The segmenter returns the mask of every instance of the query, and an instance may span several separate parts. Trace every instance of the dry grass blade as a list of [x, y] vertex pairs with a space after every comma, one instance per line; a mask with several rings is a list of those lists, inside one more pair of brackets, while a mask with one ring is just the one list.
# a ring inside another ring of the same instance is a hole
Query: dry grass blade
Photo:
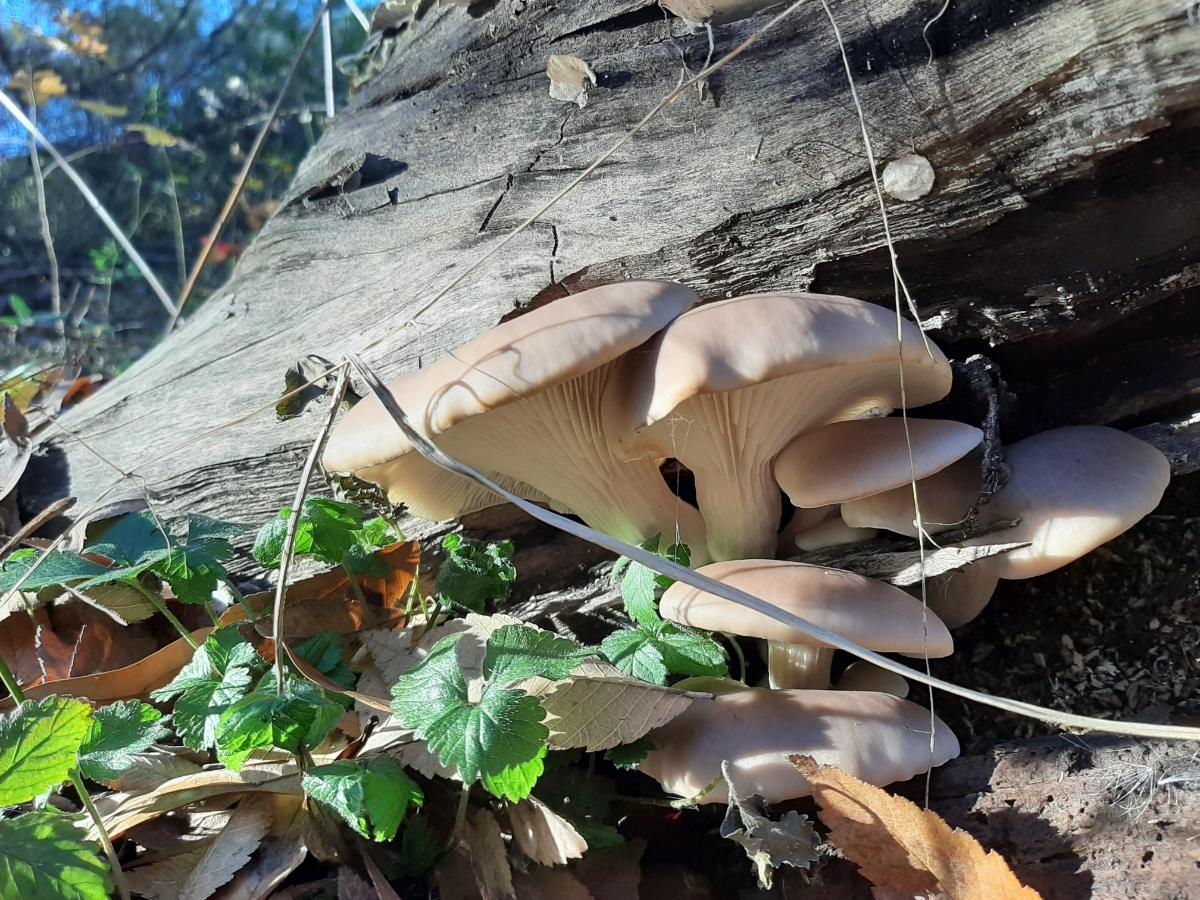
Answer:
[[918, 671], [867, 649], [764, 600], [728, 586], [641, 548], [628, 544], [518, 497], [477, 471], [451, 458], [413, 428], [406, 415], [373, 371], [352, 354], [349, 360], [417, 451], [436, 465], [479, 483], [541, 522], [637, 562], [658, 573], [762, 614], [805, 633], [816, 642], [842, 650], [906, 678], [1003, 711], [1067, 728], [1143, 737], [1179, 740], [1200, 740], [1200, 728], [1105, 720], [1062, 712], [965, 688]]
[[830, 830], [830, 839], [876, 887], [876, 897], [924, 896], [936, 894], [964, 900], [1038, 900], [1040, 894], [1020, 883], [1003, 858], [993, 851], [986, 851], [966, 832], [952, 828], [934, 812], [921, 809], [905, 798], [893, 796], [832, 766], [818, 766], [810, 756], [792, 756], [788, 758], [813, 785], [821, 820]]

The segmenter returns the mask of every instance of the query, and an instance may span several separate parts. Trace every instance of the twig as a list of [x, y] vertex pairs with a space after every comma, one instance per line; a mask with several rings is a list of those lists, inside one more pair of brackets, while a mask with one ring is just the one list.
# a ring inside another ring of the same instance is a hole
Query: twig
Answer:
[[180, 294], [177, 306], [172, 306], [172, 315], [167, 328], [168, 333], [174, 328], [194, 290], [211, 254], [236, 207], [237, 201], [262, 150], [271, 127], [291, 86], [304, 55], [309, 47], [323, 16], [328, 9], [330, 0], [324, 0], [301, 45], [267, 117], [256, 136], [227, 200], [207, 238]]
[[[41, 236], [46, 251], [50, 273], [51, 312], [58, 317], [56, 328], [60, 337], [65, 337], [65, 328], [61, 315], [62, 309], [61, 288], [59, 266], [50, 225], [45, 189], [45, 183], [36, 141], [32, 135], [29, 135], [29, 152], [35, 186], [35, 191], [41, 227]], [[36, 125], [36, 102], [31, 102], [30, 107], [30, 118]], [[31, 72], [29, 83], [33, 84]]]
[[132, 244], [81, 176], [30, 120], [6, 92], [0, 90], [0, 102], [17, 121], [54, 159], [72, 181], [115, 239], [130, 257], [164, 307], [174, 316], [176, 308], [169, 295], [148, 264]]
[[860, 646], [833, 632], [812, 623], [769, 602], [719, 582], [641, 548], [628, 544], [517, 496], [474, 469], [449, 457], [412, 426], [404, 412], [373, 371], [354, 355], [349, 355], [349, 362], [362, 376], [385, 409], [413, 446], [422, 456], [442, 468], [477, 482], [541, 522], [622, 556], [626, 556], [660, 574], [752, 610], [804, 633], [813, 642], [840, 649], [889, 671], [958, 696], [1017, 715], [1038, 720], [1069, 729], [1081, 729], [1139, 737], [1200, 741], [1200, 728], [1105, 720], [1066, 713], [965, 688], [918, 671]]
[[345, 0], [345, 3], [364, 31], [369, 33], [371, 26], [370, 22], [362, 10], [354, 0]]
[[0, 561], [3, 561], [11, 550], [42, 527], [47, 522], [71, 508], [77, 502], [75, 497], [64, 497], [50, 504], [26, 523], [0, 547]]
[[349, 379], [349, 367], [343, 362], [331, 398], [330, 408], [322, 428], [314, 440], [302, 471], [292, 504], [292, 513], [287, 522], [275, 593], [273, 615], [273, 638], [276, 649], [275, 666], [277, 692], [282, 696], [285, 684], [284, 652], [280, 652], [284, 639], [283, 616], [289, 570], [292, 562], [299, 519], [314, 469], [347, 390]]
[[323, 71], [325, 110], [326, 116], [330, 119], [335, 118], [334, 73], [332, 47], [332, 35], [331, 18], [327, 8], [321, 18]]

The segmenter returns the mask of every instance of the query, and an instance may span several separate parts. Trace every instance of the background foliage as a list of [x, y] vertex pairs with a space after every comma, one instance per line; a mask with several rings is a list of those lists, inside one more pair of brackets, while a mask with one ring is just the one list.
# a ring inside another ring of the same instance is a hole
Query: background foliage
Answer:
[[[35, 116], [40, 127], [78, 169], [172, 294], [177, 295], [320, 4], [309, 0], [97, 0], [70, 7], [61, 0], [18, 0], [0, 7], [0, 86]], [[47, 214], [61, 278], [61, 316], [52, 315], [51, 267], [44, 243], [27, 135], [0, 111], [0, 364], [8, 366], [34, 359], [61, 358], [64, 349], [91, 368], [108, 373], [119, 370], [158, 338], [167, 322], [166, 312], [65, 175], [43, 154]], [[305, 152], [318, 138], [325, 122], [319, 36], [309, 51], [235, 213], [198, 288], [199, 300], [220, 284], [281, 195]], [[334, 8], [334, 57], [356, 51], [365, 35], [343, 4]], [[345, 102], [345, 77], [335, 75], [339, 109]]]

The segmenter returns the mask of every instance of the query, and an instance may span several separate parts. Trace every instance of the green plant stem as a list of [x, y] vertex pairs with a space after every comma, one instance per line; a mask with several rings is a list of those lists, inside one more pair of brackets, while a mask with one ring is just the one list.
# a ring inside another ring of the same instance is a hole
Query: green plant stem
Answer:
[[209, 601], [204, 604], [204, 608], [208, 615], [214, 627], [218, 627], [220, 622], [219, 617], [215, 610], [211, 601]]
[[77, 769], [72, 769], [70, 773], [71, 780], [85, 808], [96, 827], [100, 842], [109, 863], [114, 882], [122, 900], [130, 900], [129, 889], [118, 857], [102, 818], [80, 774]]
[[5, 686], [14, 702], [19, 704], [24, 701], [25, 697], [14, 674], [2, 657], [0, 657], [0, 680]]
[[231, 578], [225, 578], [224, 584], [236, 601], [240, 604], [247, 615], [248, 619], [252, 623], [258, 621], [261, 617], [248, 602], [244, 594], [236, 587]]
[[126, 583], [132, 585], [134, 589], [145, 597], [173, 626], [184, 640], [194, 649], [199, 649], [199, 644], [183, 624], [169, 609], [163, 599], [147, 589], [137, 579], [130, 579]]
[[343, 565], [342, 568], [346, 572], [350, 586], [355, 597], [364, 607], [368, 605], [360, 583], [355, 575]]

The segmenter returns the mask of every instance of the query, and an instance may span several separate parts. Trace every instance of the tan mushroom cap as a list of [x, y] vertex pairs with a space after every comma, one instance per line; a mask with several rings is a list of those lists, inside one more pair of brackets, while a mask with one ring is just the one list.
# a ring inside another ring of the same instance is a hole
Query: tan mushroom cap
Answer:
[[994, 560], [988, 559], [966, 566], [963, 570], [952, 571], [928, 579], [926, 586], [926, 595], [929, 608], [936, 613], [949, 628], [957, 628], [975, 619], [989, 603], [998, 585], [999, 578]]
[[[980, 452], [974, 452], [918, 482], [918, 495], [925, 532], [934, 534], [954, 528], [961, 524], [982, 490], [982, 460]], [[911, 485], [905, 484], [900, 487], [844, 503], [841, 507], [841, 517], [846, 524], [856, 528], [880, 528], [912, 537], [917, 535]]]
[[877, 529], [865, 528], [854, 528], [848, 525], [838, 516], [833, 516], [797, 534], [794, 539], [794, 546], [787, 555], [795, 555], [795, 549], [811, 552], [831, 547], [862, 542], [876, 537], [878, 533]]
[[[935, 614], [927, 614], [918, 601], [896, 587], [841, 570], [779, 560], [741, 560], [709, 564], [696, 570], [701, 574], [764, 600], [872, 650], [943, 657], [951, 654], [954, 646], [948, 630]], [[663, 617], [682, 624], [783, 643], [826, 646], [796, 629], [707, 592], [676, 581], [665, 593], [659, 606]]]
[[[946, 724], [934, 718], [934, 747], [930, 754], [931, 712], [910, 702], [883, 693], [816, 690], [778, 690], [750, 689], [709, 700], [696, 700], [684, 713], [648, 735], [655, 748], [640, 765], [641, 770], [657, 780], [668, 793], [693, 798], [721, 775], [721, 762], [728, 759], [735, 788], [741, 797], [758, 792], [769, 804], [811, 795], [811, 784], [786, 760], [789, 754], [812, 755], [819, 764], [834, 765], [878, 787], [903, 780], [958, 756], [959, 742]], [[723, 780], [701, 802], [726, 803], [729, 794]]]
[[857, 660], [846, 667], [835, 686], [835, 690], [850, 691], [867, 691], [885, 693], [903, 699], [908, 695], [910, 689], [907, 680], [898, 674], [863, 660]]
[[[1155, 447], [1116, 429], [1099, 426], [1071, 426], [1034, 435], [1005, 448], [1012, 475], [1007, 483], [980, 511], [980, 525], [1019, 519], [1019, 525], [1003, 532], [984, 535], [963, 542], [968, 545], [1008, 542], [1029, 542], [1032, 546], [975, 564], [1004, 579], [1028, 579], [1058, 569], [1126, 531], [1158, 505], [1170, 479], [1169, 461]], [[979, 496], [981, 477], [976, 454], [919, 483], [919, 496], [926, 528], [932, 533], [959, 523]], [[855, 527], [879, 527], [915, 536], [911, 492], [907, 487], [843, 505], [842, 518]]]
[[952, 372], [943, 354], [930, 343], [928, 351], [917, 326], [903, 321], [903, 360], [896, 350], [896, 317], [890, 310], [850, 298], [798, 293], [749, 295], [698, 307], [673, 320], [648, 346], [646, 353], [630, 357], [620, 365], [620, 389], [613, 392], [614, 414], [630, 423], [621, 433], [634, 435], [625, 448], [629, 458], [645, 454], [677, 458], [695, 473], [699, 505], [709, 530], [709, 549], [713, 559], [734, 559], [771, 554], [782, 507], [771, 469], [776, 456], [795, 435], [828, 423], [883, 413], [900, 405], [900, 365], [904, 369], [909, 406], [940, 400], [949, 390]]
[[[623, 424], [604, 417], [603, 400], [616, 358], [633, 351], [697, 299], [694, 293], [681, 285], [657, 281], [634, 281], [596, 288], [554, 302], [502, 324], [426, 368], [391, 383], [388, 389], [416, 426], [450, 454], [471, 465], [570, 510], [598, 528], [627, 540], [641, 540], [659, 532], [675, 538], [677, 525], [688, 544], [703, 546], [703, 527], [697, 511], [671, 495], [652, 458], [629, 463], [617, 451], [615, 429]], [[357, 404], [332, 433], [324, 458], [326, 470], [351, 474], [384, 487], [393, 502], [406, 502], [414, 512], [444, 518], [489, 503], [479, 490], [421, 460], [379, 401], [372, 397]]]
[[904, 420], [897, 416], [836, 422], [806, 432], [793, 439], [774, 460], [775, 479], [795, 507], [810, 508], [856, 500], [909, 484], [914, 472], [917, 479], [927, 478], [962, 458], [981, 443], [984, 434], [977, 428], [957, 421], [908, 418], [907, 437]]
[[[1001, 580], [1032, 578], [1060, 568], [1126, 531], [1158, 505], [1170, 480], [1170, 466], [1165, 456], [1153, 446], [1116, 429], [1094, 426], [1076, 426], [1051, 430], [1026, 438], [1005, 450], [1012, 474], [1008, 482], [985, 507], [984, 524], [1019, 518], [1021, 523], [1001, 536], [1004, 541], [1031, 542], [1031, 546], [987, 561]], [[994, 542], [994, 535], [970, 539], [967, 545]]]

